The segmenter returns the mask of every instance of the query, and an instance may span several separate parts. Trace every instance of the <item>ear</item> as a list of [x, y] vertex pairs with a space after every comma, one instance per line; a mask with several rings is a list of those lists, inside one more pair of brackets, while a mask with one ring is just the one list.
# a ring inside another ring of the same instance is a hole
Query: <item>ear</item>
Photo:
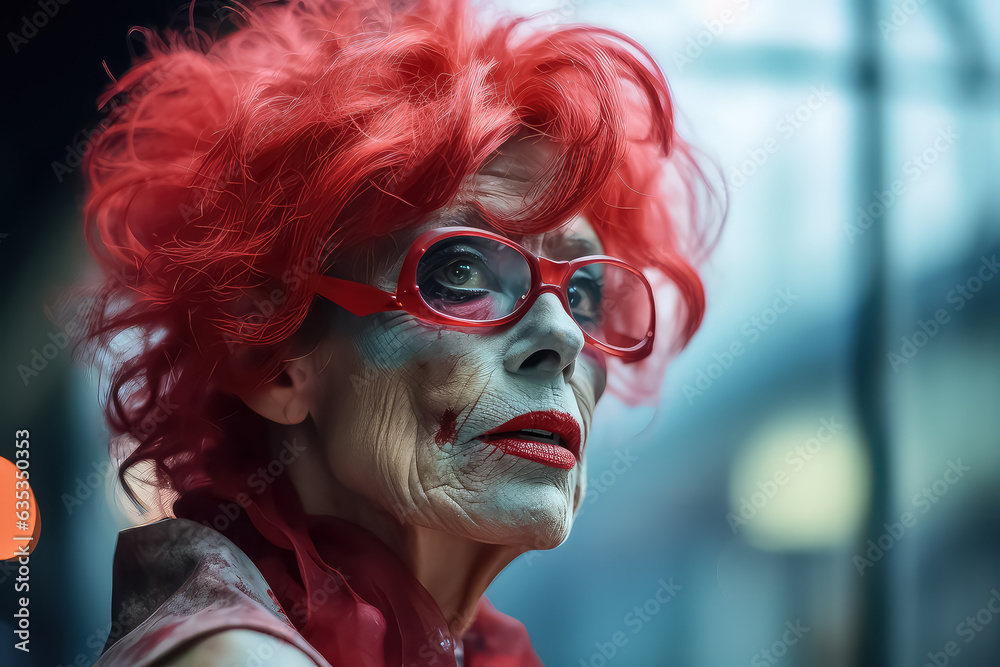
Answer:
[[316, 370], [310, 357], [291, 359], [276, 377], [263, 385], [236, 391], [236, 395], [251, 409], [268, 420], [285, 425], [299, 424], [308, 416], [315, 392], [316, 382]]

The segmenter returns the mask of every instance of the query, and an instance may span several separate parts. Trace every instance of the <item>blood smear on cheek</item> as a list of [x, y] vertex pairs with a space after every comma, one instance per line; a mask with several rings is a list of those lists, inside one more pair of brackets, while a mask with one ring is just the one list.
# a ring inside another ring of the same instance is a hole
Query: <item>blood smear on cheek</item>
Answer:
[[442, 415], [439, 422], [439, 429], [435, 437], [435, 443], [442, 449], [446, 446], [452, 443], [456, 435], [457, 427], [457, 413], [449, 408]]

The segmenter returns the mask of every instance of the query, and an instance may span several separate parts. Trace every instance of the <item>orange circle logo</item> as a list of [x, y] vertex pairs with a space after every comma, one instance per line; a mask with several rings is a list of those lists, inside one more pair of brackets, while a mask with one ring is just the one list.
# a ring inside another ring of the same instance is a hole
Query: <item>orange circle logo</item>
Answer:
[[35, 548], [40, 532], [40, 518], [36, 501], [28, 479], [27, 458], [18, 458], [19, 465], [0, 457], [0, 561], [25, 556]]

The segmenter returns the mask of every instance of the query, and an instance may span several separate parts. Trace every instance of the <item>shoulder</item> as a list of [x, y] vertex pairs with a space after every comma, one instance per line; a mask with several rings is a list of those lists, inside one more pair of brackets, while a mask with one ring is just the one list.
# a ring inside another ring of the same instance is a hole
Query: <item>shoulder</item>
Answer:
[[316, 663], [303, 652], [291, 644], [266, 634], [249, 630], [237, 630], [221, 631], [198, 640], [186, 650], [181, 650], [159, 664], [163, 667], [216, 667], [221, 665], [250, 664], [279, 667], [316, 667]]
[[218, 665], [289, 665], [293, 667], [329, 667], [329, 663], [306, 641], [289, 620], [259, 570], [242, 550], [215, 530], [185, 519], [171, 519], [121, 532], [115, 554], [112, 617], [114, 624], [103, 654], [96, 664], [101, 667], [148, 667], [170, 665], [193, 667], [214, 667]]

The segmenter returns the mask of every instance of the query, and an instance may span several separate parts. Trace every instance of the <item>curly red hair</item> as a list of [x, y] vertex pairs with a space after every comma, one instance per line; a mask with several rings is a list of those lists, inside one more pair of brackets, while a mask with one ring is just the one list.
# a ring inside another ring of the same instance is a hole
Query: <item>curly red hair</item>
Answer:
[[497, 228], [522, 234], [550, 231], [580, 212], [590, 221], [608, 253], [677, 283], [682, 297], [676, 309], [661, 308], [656, 354], [629, 367], [611, 360], [609, 389], [632, 404], [655, 396], [668, 356], [688, 342], [703, 318], [704, 293], [694, 265], [710, 243], [699, 221], [712, 191], [675, 129], [668, 82], [646, 51], [622, 34], [589, 26], [533, 28], [525, 19], [507, 18], [488, 28], [480, 24], [465, 0], [305, 0], [288, 4], [258, 3], [233, 15], [238, 29], [216, 38], [196, 29], [145, 34], [149, 49], [99, 100], [109, 113], [85, 160], [87, 239], [107, 278], [89, 340], [105, 351], [122, 332], [139, 331], [140, 345], [115, 365], [105, 412], [115, 431], [137, 435], [138, 444], [122, 464], [120, 474], [140, 460], [153, 460], [159, 480], [179, 494], [212, 481], [210, 454], [237, 442], [242, 456], [251, 456], [252, 415], [230, 396], [232, 388], [275, 377], [312, 305], [317, 276], [356, 256], [365, 243], [407, 227], [453, 200], [463, 179], [476, 171], [505, 141], [524, 131], [550, 138], [558, 148], [538, 192], [519, 212], [485, 215]]

